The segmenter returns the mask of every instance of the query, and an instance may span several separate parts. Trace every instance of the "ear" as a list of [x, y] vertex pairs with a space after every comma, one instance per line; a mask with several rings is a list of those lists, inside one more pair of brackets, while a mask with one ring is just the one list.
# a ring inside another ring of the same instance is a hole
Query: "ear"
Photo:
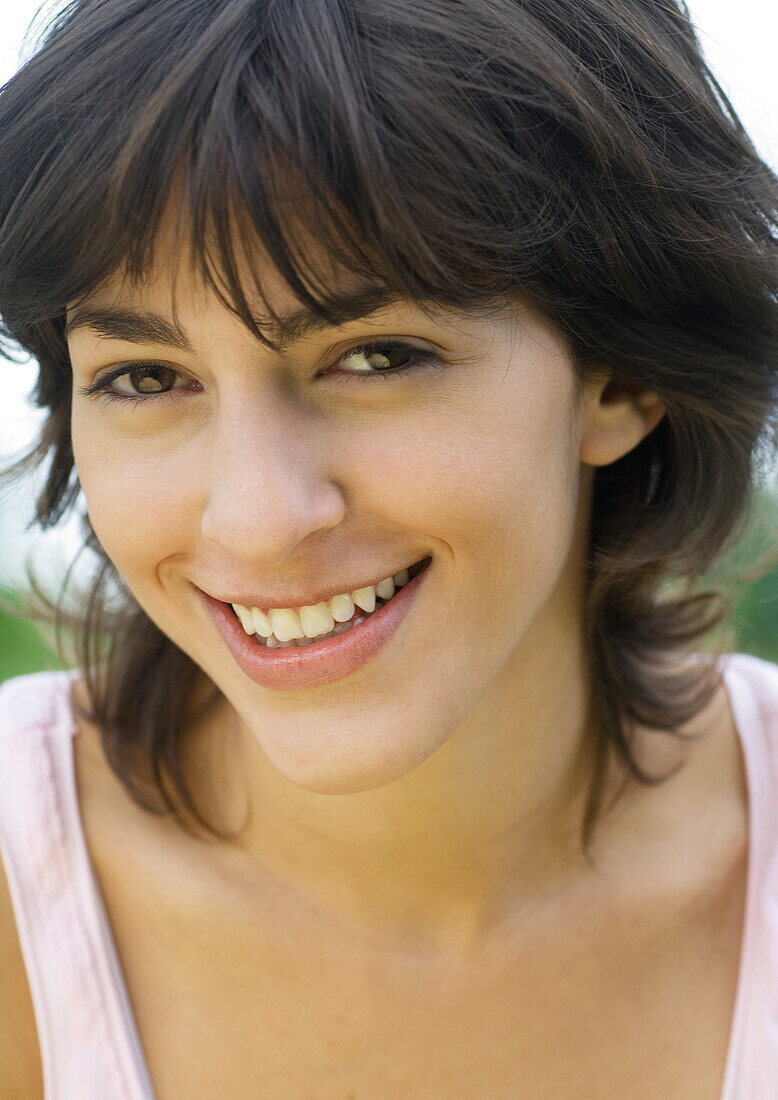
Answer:
[[667, 410], [661, 400], [653, 391], [613, 380], [611, 371], [585, 383], [582, 410], [581, 462], [594, 466], [605, 466], [615, 461], [636, 447], [656, 426]]

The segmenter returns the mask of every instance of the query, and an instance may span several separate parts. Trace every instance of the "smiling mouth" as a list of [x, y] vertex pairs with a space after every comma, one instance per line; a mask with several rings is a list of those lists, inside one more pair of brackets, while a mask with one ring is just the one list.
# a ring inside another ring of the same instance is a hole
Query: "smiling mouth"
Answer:
[[[433, 559], [430, 555], [395, 575], [402, 582], [396, 584], [394, 593], [386, 598], [381, 598], [376, 594], [375, 605], [372, 611], [367, 611], [355, 604], [351, 615], [346, 621], [336, 621], [331, 630], [313, 637], [305, 637], [280, 641], [272, 634], [267, 638], [255, 632], [251, 635], [255, 643], [264, 648], [278, 648], [314, 646], [357, 627], [392, 602], [396, 594], [401, 591], [404, 585], [424, 571]], [[246, 633], [242, 618], [233, 607], [233, 613]]]

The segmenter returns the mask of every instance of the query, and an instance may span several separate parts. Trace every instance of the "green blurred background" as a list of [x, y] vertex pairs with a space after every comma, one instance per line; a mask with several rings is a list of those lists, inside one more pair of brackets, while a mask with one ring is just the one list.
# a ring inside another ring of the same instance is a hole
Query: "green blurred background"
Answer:
[[[60, 660], [53, 650], [53, 639], [48, 643], [36, 626], [0, 609], [0, 682], [11, 677], [35, 671], [67, 667], [67, 664]], [[19, 600], [15, 593], [8, 589], [0, 587], [0, 596], [19, 606]]]
[[[700, 578], [701, 584], [720, 588], [734, 599], [734, 612], [723, 629], [734, 628], [736, 643], [728, 651], [749, 653], [778, 664], [778, 565], [773, 566], [757, 579], [743, 581], [741, 572], [753, 567], [760, 558], [772, 551], [773, 557], [778, 557], [778, 487], [760, 487], [756, 495], [749, 529], [732, 550], [723, 557], [711, 571]], [[17, 675], [40, 670], [67, 667], [68, 663], [60, 660], [54, 651], [53, 632], [48, 628], [37, 627], [17, 615], [0, 610], [0, 681]], [[8, 589], [0, 587], [0, 595], [20, 607], [18, 596]], [[706, 651], [718, 641], [718, 631], [699, 649]]]

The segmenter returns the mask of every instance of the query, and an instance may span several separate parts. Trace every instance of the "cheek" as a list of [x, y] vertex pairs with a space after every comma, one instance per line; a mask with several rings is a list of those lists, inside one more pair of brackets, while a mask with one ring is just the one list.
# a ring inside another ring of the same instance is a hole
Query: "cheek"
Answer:
[[105, 552], [132, 588], [167, 555], [181, 550], [195, 514], [192, 501], [195, 488], [191, 482], [191, 468], [182, 458], [160, 453], [146, 440], [128, 437], [91, 422], [89, 415], [73, 410], [72, 433], [74, 458], [91, 523]]
[[403, 423], [402, 431], [374, 428], [348, 460], [355, 499], [368, 502], [396, 525], [444, 543], [458, 570], [476, 571], [479, 583], [505, 583], [531, 563], [533, 571], [552, 569], [568, 547], [575, 521], [577, 459], [571, 401], [566, 376], [552, 376], [544, 387], [530, 388], [507, 384], [473, 398], [446, 402], [444, 416], [436, 409]]

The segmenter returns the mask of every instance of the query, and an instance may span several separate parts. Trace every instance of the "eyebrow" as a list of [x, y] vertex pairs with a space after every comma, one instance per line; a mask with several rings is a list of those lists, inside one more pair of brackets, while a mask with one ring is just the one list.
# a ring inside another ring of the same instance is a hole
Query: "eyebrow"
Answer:
[[[85, 304], [75, 308], [65, 325], [66, 338], [78, 327], [88, 327], [99, 336], [141, 344], [150, 343], [169, 346], [193, 354], [194, 349], [185, 331], [179, 324], [151, 311], [138, 311], [126, 308], [96, 306]], [[371, 286], [358, 291], [336, 297], [331, 308], [342, 324], [367, 317], [388, 305], [398, 301], [398, 295], [384, 286]], [[326, 330], [333, 326], [305, 306], [280, 316], [279, 322], [266, 326], [271, 337], [283, 350], [306, 336]]]

